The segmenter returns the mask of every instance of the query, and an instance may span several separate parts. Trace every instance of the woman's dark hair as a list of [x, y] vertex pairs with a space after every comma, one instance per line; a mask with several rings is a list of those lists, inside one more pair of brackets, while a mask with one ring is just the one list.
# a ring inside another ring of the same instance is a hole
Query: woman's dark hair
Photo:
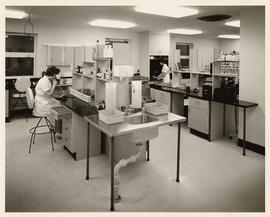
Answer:
[[59, 74], [60, 70], [60, 69], [54, 66], [50, 66], [50, 68], [49, 66], [45, 72], [45, 75], [48, 76], [52, 76], [56, 74]]
[[168, 64], [167, 63], [167, 59], [163, 57], [163, 58], [160, 59], [160, 63]]

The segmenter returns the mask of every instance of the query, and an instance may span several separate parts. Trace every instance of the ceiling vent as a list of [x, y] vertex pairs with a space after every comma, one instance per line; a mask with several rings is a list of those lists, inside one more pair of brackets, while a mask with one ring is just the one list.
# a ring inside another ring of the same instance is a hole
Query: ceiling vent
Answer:
[[232, 17], [229, 15], [221, 15], [217, 14], [219, 15], [213, 15], [205, 16], [197, 18], [198, 19], [202, 21], [209, 22], [214, 22], [227, 20], [228, 19]]

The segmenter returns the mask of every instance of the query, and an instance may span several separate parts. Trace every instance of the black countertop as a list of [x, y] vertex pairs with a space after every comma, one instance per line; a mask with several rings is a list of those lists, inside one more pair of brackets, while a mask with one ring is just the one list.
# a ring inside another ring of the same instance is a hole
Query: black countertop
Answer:
[[98, 110], [96, 106], [96, 102], [93, 100], [92, 102], [88, 103], [74, 96], [70, 95], [69, 95], [62, 98], [58, 99], [63, 105], [70, 109], [77, 114], [82, 117], [86, 116], [87, 115], [94, 115], [98, 114]]
[[183, 89], [172, 87], [169, 85], [164, 85], [155, 83], [151, 83], [153, 84], [150, 84], [150, 88], [152, 88], [168, 92], [173, 93], [175, 93], [185, 95], [187, 96], [196, 98], [209, 101], [217, 102], [230, 105], [246, 108], [259, 106], [258, 105], [257, 103], [249, 102], [241, 100], [233, 102], [231, 102], [219, 100], [212, 98], [205, 98], [197, 93], [193, 92], [192, 91], [188, 92], [184, 89]]

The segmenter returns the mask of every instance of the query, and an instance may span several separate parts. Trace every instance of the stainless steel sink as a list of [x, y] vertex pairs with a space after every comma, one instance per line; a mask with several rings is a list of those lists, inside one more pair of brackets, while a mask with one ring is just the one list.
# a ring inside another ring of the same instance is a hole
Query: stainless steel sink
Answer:
[[139, 115], [134, 115], [125, 117], [124, 121], [130, 124], [143, 124], [156, 121], [159, 119], [146, 114], [141, 114]]

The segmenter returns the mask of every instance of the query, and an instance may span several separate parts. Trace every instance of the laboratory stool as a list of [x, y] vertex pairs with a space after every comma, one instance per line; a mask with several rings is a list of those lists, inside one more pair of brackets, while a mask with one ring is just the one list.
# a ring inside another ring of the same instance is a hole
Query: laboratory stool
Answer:
[[[38, 122], [37, 122], [36, 126], [32, 127], [29, 131], [31, 135], [29, 150], [29, 153], [31, 153], [31, 145], [35, 143], [35, 139], [36, 135], [49, 134], [51, 135], [51, 139], [52, 151], [54, 151], [54, 142], [56, 142], [55, 135], [55, 131], [53, 126], [50, 122], [46, 116], [32, 115], [35, 117], [39, 118]], [[34, 107], [34, 96], [32, 91], [29, 87], [26, 91], [26, 95], [28, 107], [32, 110]], [[41, 129], [41, 128], [45, 130], [42, 132], [38, 132], [37, 129]], [[42, 120], [46, 123], [42, 125]]]
[[[14, 93], [12, 96], [12, 98], [16, 98], [16, 101], [12, 107], [13, 111], [14, 111], [19, 101], [21, 101], [22, 104], [25, 104], [25, 101], [22, 99], [26, 98], [26, 92], [27, 88], [30, 88], [31, 84], [30, 79], [29, 77], [26, 77], [22, 78], [18, 78], [15, 83], [15, 88], [18, 93]], [[27, 109], [26, 111], [26, 122], [27, 120]]]

